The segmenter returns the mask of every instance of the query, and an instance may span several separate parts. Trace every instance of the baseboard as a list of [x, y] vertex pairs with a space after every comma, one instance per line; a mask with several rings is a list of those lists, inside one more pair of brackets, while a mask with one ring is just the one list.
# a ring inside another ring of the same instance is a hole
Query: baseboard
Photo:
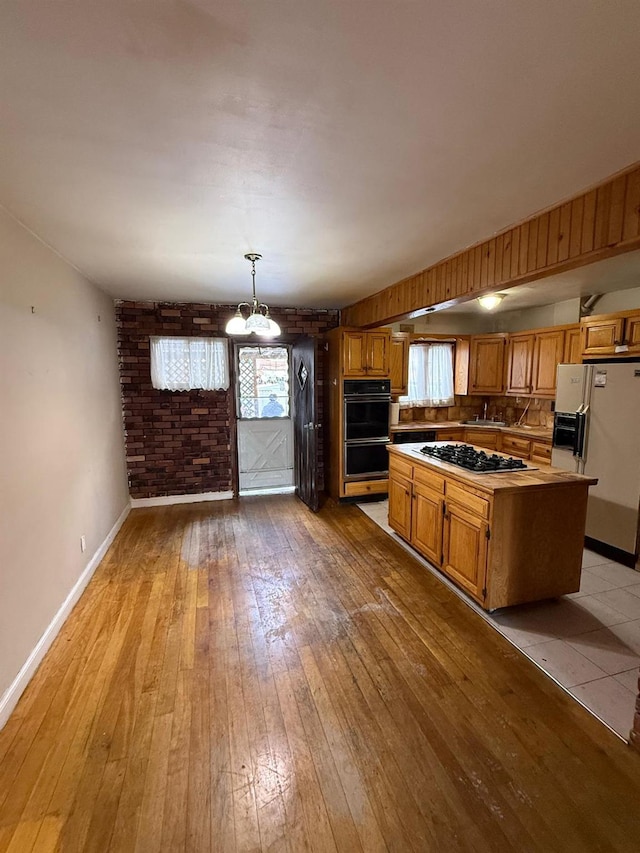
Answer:
[[0, 730], [6, 724], [18, 701], [59, 632], [74, 606], [80, 597], [130, 512], [130, 504], [127, 505], [85, 568], [12, 683], [0, 699]]
[[131, 499], [131, 508], [161, 506], [180, 504], [193, 503], [209, 501], [227, 500], [233, 498], [233, 491], [226, 491], [224, 492], [211, 492], [194, 494], [162, 496], [158, 497], [148, 498]]

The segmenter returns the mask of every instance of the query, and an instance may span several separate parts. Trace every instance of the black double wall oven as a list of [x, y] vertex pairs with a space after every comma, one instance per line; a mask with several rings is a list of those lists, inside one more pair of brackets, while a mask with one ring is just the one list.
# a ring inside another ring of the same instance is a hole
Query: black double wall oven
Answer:
[[380, 478], [388, 475], [388, 454], [386, 447], [389, 441], [389, 424], [391, 395], [390, 388], [390, 380], [344, 380], [343, 392], [344, 406], [343, 435], [344, 439], [344, 479], [359, 479]]

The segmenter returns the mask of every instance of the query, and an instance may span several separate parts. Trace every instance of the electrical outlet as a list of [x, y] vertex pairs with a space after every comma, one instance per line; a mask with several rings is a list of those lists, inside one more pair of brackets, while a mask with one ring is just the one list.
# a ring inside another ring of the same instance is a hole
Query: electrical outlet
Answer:
[[83, 534], [80, 538], [80, 544], [81, 552], [85, 552], [86, 548], [86, 540], [84, 535]]

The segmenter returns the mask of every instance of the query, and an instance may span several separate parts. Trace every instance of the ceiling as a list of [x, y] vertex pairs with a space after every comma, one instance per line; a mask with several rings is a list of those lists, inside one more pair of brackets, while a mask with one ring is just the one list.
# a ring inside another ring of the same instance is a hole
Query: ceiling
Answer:
[[0, 203], [93, 281], [116, 297], [146, 300], [228, 302], [248, 297], [251, 270], [242, 255], [252, 250], [264, 254], [256, 275], [259, 298], [276, 306], [343, 307], [596, 182], [638, 160], [640, 149], [640, 4], [635, 0], [384, 0], [125, 0], [2, 0], [0, 16]]

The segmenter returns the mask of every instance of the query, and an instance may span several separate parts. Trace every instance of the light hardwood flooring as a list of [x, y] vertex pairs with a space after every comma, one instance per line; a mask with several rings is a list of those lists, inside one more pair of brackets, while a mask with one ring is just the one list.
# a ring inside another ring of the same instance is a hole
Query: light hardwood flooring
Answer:
[[0, 736], [0, 851], [217, 851], [513, 851], [637, 851], [640, 845], [640, 759], [354, 506], [329, 505], [315, 516], [291, 495], [133, 511]]

